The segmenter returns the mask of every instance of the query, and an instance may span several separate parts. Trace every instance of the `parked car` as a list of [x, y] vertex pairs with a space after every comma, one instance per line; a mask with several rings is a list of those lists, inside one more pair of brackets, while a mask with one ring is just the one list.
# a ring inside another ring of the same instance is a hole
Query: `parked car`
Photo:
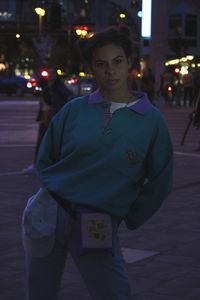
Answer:
[[30, 91], [29, 87], [27, 85], [29, 81], [25, 78], [21, 76], [18, 76], [14, 75], [0, 80], [0, 93], [4, 93], [10, 96], [11, 95], [23, 96], [25, 93], [29, 93]]
[[70, 90], [76, 95], [85, 95], [89, 94], [92, 90], [93, 86], [93, 79], [90, 75], [89, 77], [87, 76], [81, 77], [75, 76], [73, 76], [65, 80], [65, 83]]
[[33, 95], [34, 96], [38, 97], [40, 96], [42, 91], [42, 87], [40, 85], [39, 80], [35, 78], [30, 78], [32, 79], [29, 79], [27, 83], [27, 88], [29, 89], [29, 93], [30, 91]]

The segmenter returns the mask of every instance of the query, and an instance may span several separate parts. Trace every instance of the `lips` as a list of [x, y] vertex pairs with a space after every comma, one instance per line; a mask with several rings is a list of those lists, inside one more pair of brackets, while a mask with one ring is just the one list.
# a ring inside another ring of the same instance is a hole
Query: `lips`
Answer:
[[115, 84], [119, 82], [119, 79], [108, 79], [107, 82], [112, 85], [113, 84]]

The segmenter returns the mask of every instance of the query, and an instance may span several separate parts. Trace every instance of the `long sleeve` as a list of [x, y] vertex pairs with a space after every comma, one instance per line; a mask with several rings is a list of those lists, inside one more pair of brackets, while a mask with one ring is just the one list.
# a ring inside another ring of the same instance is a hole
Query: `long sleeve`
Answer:
[[53, 165], [59, 160], [60, 156], [61, 147], [64, 128], [68, 113], [70, 105], [68, 103], [68, 107], [66, 107], [57, 114], [51, 121], [45, 134], [41, 143], [37, 157], [36, 166], [38, 172], [39, 178], [40, 179], [42, 179], [40, 175], [43, 174], [48, 173], [49, 168]]
[[151, 146], [147, 160], [147, 183], [142, 186], [141, 191], [138, 197], [134, 202], [130, 208], [124, 220], [125, 220], [126, 226], [130, 229], [136, 229], [147, 221], [159, 208], [166, 197], [172, 189], [173, 167], [173, 153], [171, 141], [169, 135], [168, 130], [162, 117], [157, 127], [155, 136]]

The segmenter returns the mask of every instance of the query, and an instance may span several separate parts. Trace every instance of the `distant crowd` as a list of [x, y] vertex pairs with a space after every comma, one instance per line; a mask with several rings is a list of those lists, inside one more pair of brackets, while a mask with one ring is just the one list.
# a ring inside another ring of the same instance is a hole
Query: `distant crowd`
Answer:
[[155, 77], [151, 69], [152, 68], [148, 68], [143, 71], [141, 78], [137, 78], [134, 72], [131, 73], [130, 83], [132, 88], [136, 90], [140, 90], [147, 93], [148, 96], [152, 103], [154, 103], [156, 97], [159, 96], [163, 97], [166, 104], [174, 104], [178, 106], [194, 106], [197, 98], [200, 91], [200, 71], [193, 72], [192, 70], [188, 69], [188, 73], [183, 75], [179, 73], [178, 69], [177, 72], [178, 73], [166, 70], [162, 73], [160, 80], [160, 85], [157, 91], [155, 85]]

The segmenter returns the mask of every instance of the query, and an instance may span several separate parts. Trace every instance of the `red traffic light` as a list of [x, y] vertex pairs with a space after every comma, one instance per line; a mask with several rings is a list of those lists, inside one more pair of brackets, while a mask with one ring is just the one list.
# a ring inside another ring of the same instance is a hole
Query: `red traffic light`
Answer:
[[168, 92], [172, 92], [172, 87], [170, 86], [167, 87]]
[[47, 78], [49, 75], [48, 71], [46, 70], [42, 70], [41, 73], [40, 73], [43, 78]]
[[180, 73], [180, 70], [177, 66], [174, 71], [175, 71], [176, 74]]

